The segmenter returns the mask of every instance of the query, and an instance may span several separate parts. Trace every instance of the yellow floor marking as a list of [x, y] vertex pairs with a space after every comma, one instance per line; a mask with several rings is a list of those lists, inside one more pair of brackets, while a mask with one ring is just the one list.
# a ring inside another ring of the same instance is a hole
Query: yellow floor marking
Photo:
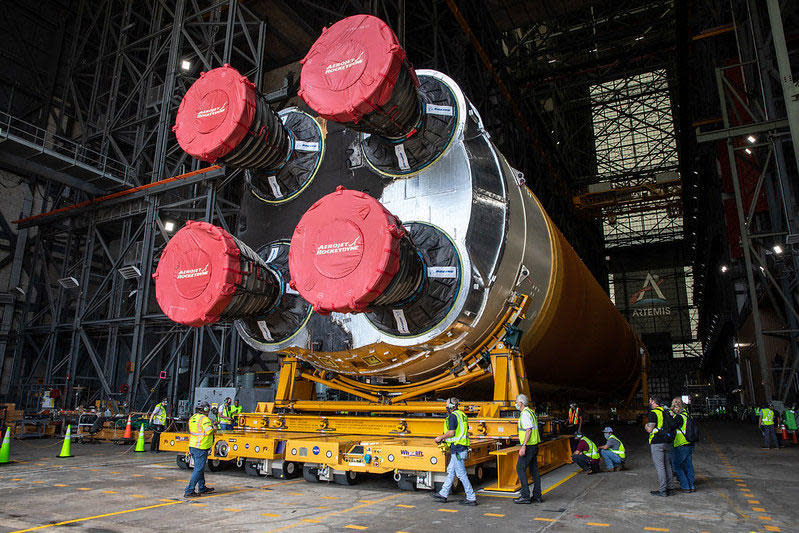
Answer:
[[606, 523], [602, 523], [586, 522], [586, 525], [592, 526], [603, 527], [610, 527], [610, 524]]
[[753, 504], [759, 504], [761, 503], [757, 500], [747, 500], [748, 503]]
[[241, 512], [241, 509], [231, 508], [225, 508], [222, 510], [226, 511], [231, 512]]
[[316, 523], [321, 523], [321, 520], [317, 519], [311, 519], [305, 518], [307, 519], [302, 519], [303, 522]]
[[752, 507], [752, 510], [758, 512], [765, 512], [765, 508], [759, 507]]
[[207, 504], [201, 503], [191, 503], [190, 505], [197, 507], [202, 507], [207, 506]]
[[778, 527], [774, 526], [767, 525], [763, 527], [768, 531], [771, 531], [780, 532], [780, 530]]
[[121, 474], [121, 472], [115, 471], [111, 472], [109, 473], [111, 474]]
[[562, 480], [556, 483], [542, 492], [542, 494], [545, 494], [549, 492], [577, 475], [580, 471], [576, 471], [568, 476]]
[[160, 477], [157, 476], [152, 479], [161, 480], [168, 479], [164, 477]]
[[367, 526], [363, 526], [355, 525], [350, 524], [345, 526], [346, 529], [365, 530], [369, 528]]
[[[378, 499], [379, 500], [373, 500], [372, 503], [359, 505], [349, 508], [337, 511], [335, 511], [319, 516], [318, 519], [323, 519], [357, 510], [370, 505], [383, 502], [404, 495], [402, 494], [393, 494], [393, 495]], [[301, 521], [300, 521], [272, 530], [267, 533], [274, 533], [294, 528], [302, 525]], [[303, 482], [303, 480], [298, 480], [294, 482]]]
[[441, 508], [437, 510], [440, 512], [442, 512], [455, 513], [459, 511], [452, 509], [447, 509]]
[[770, 516], [766, 516], [761, 515], [757, 516], [758, 519], [766, 521], [771, 521], [772, 519]]
[[504, 514], [492, 513], [484, 513], [484, 516], [497, 517], [502, 517], [506, 516]]
[[46, 464], [44, 463], [33, 463], [37, 466], [46, 466]]
[[170, 499], [159, 499], [159, 501], [166, 502], [180, 501], [173, 498]]
[[742, 479], [734, 479], [735, 482], [740, 483], [744, 483], [744, 480]]
[[42, 484], [47, 482], [40, 480], [39, 480], [34, 480], [33, 483], [35, 483]]
[[555, 522], [556, 520], [557, 519], [539, 517], [535, 517], [534, 520], [538, 521]]
[[65, 487], [68, 485], [64, 484], [55, 484], [52, 486], [59, 487]]
[[76, 490], [87, 491], [92, 490], [91, 488], [81, 487]]
[[397, 507], [408, 508], [415, 508], [415, 506], [414, 505], [398, 504], [397, 503]]
[[668, 532], [671, 530], [667, 528], [647, 527], [649, 526], [642, 528], [647, 531], [653, 531]]
[[101, 492], [107, 494], [116, 494], [117, 492], [118, 491], [110, 490], [105, 490]]
[[289, 492], [285, 494], [290, 495], [297, 496], [301, 496], [304, 494], [302, 493], [293, 492]]
[[410, 532], [400, 531], [395, 532], [398, 533], [408, 533]]
[[362, 503], [367, 504], [376, 503], [376, 501], [374, 500], [358, 500], [358, 503]]
[[101, 469], [93, 468], [88, 469], [91, 471], [96, 471], [94, 472], [101, 471]]
[[143, 495], [137, 494], [132, 494], [131, 497], [138, 498], [144, 498], [147, 496]]
[[331, 507], [328, 506], [319, 506], [315, 508], [319, 509], [327, 509]]
[[281, 516], [279, 514], [269, 513], [264, 513], [260, 515], [262, 516], [273, 517], [277, 517]]
[[323, 496], [320, 498], [327, 499], [337, 499], [340, 497], [336, 496]]
[[22, 478], [13, 478], [10, 480], [15, 481], [21, 481], [24, 479]]
[[144, 475], [142, 474], [130, 474], [134, 477], [144, 477]]

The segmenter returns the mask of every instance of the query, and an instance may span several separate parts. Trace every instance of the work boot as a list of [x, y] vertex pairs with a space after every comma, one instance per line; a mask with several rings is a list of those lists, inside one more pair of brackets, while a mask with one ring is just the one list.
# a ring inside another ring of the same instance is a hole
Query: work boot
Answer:
[[211, 487], [206, 487], [199, 491], [199, 494], [204, 494], [214, 492], [215, 489]]
[[518, 504], [529, 504], [533, 501], [531, 500], [532, 499], [519, 497], [515, 499], [514, 498], [513, 503]]
[[650, 491], [650, 494], [654, 496], [668, 497], [668, 492], [666, 491]]
[[447, 498], [442, 496], [438, 493], [434, 493], [430, 495], [433, 500], [445, 503], [447, 502]]
[[200, 495], [201, 494], [195, 491], [192, 491], [192, 492], [184, 494], [184, 498], [188, 498], [199, 497]]
[[543, 501], [541, 497], [537, 497], [539, 498], [533, 498], [531, 501], [536, 504], [543, 503]]
[[477, 499], [473, 500], [464, 499], [459, 502], [459, 504], [469, 506], [477, 506], [478, 504], [476, 500]]

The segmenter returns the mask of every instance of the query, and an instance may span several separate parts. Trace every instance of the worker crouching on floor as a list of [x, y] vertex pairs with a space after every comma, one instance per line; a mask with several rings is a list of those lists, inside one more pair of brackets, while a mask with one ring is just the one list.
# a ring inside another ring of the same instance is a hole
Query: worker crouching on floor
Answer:
[[[521, 485], [519, 498], [513, 500], [515, 504], [528, 504], [532, 502], [542, 503], [541, 482], [537, 463], [538, 445], [541, 441], [538, 426], [536, 415], [529, 406], [529, 400], [525, 394], [519, 394], [515, 403], [515, 407], [520, 413], [518, 424], [518, 434], [520, 443], [519, 456], [516, 467], [517, 474]], [[527, 476], [528, 468], [531, 473], [534, 484], [532, 498], [530, 492]]]
[[581, 467], [584, 473], [591, 475], [599, 472], [599, 461], [600, 455], [597, 447], [595, 443], [580, 433], [575, 433], [574, 438], [577, 444], [572, 456], [573, 461]]
[[603, 434], [607, 442], [599, 448], [601, 457], [604, 461], [607, 471], [616, 471], [623, 470], [626, 457], [626, 452], [623, 444], [619, 438], [613, 434], [612, 428], [606, 426], [603, 430]]
[[673, 470], [679, 481], [682, 492], [695, 492], [694, 477], [694, 470], [692, 462], [692, 456], [694, 449], [694, 443], [689, 441], [686, 435], [690, 416], [685, 408], [685, 406], [680, 398], [674, 398], [671, 405], [671, 410], [675, 417], [672, 462]]
[[161, 402], [156, 405], [149, 418], [149, 423], [153, 428], [153, 434], [151, 440], [150, 452], [154, 453], [159, 452], [158, 445], [161, 433], [165, 430], [167, 418], [168, 399], [164, 398]]
[[450, 448], [450, 461], [447, 467], [447, 477], [439, 493], [432, 493], [432, 498], [437, 501], [446, 502], [456, 475], [463, 485], [465, 493], [465, 499], [459, 502], [463, 505], [477, 505], [476, 496], [472, 486], [468, 478], [465, 466], [465, 462], [469, 452], [468, 421], [466, 414], [458, 408], [459, 400], [453, 397], [448, 399], [446, 403], [447, 416], [445, 420], [445, 433], [434, 438], [436, 443], [445, 442]]
[[660, 406], [659, 398], [652, 396], [649, 400], [650, 410], [645, 428], [649, 435], [649, 441], [652, 459], [655, 467], [658, 479], [658, 490], [650, 491], [651, 495], [662, 496], [669, 496], [669, 490], [674, 489], [671, 485], [673, 476], [671, 456], [673, 449], [673, 436], [671, 432], [672, 418], [669, 411]]
[[[210, 450], [213, 444], [215, 430], [212, 422], [208, 415], [211, 408], [206, 401], [196, 407], [195, 413], [190, 419], [188, 425], [190, 434], [189, 441], [189, 452], [193, 458], [194, 468], [188, 485], [184, 491], [184, 497], [196, 497], [215, 490], [205, 485], [204, 470]], [[194, 491], [196, 485], [198, 490]]]

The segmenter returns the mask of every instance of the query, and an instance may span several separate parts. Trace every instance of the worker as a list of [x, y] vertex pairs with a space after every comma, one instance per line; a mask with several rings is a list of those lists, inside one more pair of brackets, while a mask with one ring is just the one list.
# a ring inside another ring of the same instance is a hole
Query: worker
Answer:
[[779, 448], [775, 431], [775, 412], [767, 403], [762, 408], [758, 422], [758, 426], [760, 427], [764, 440], [763, 448], [771, 448], [773, 443], [773, 448]]
[[[538, 445], [541, 441], [538, 426], [536, 415], [529, 406], [529, 398], [524, 394], [519, 394], [516, 399], [515, 406], [520, 413], [518, 424], [518, 435], [520, 443], [519, 456], [517, 461], [516, 470], [521, 486], [519, 497], [513, 500], [517, 504], [542, 503], [541, 482], [537, 463]], [[527, 476], [528, 468], [532, 476], [534, 484], [531, 498]]]
[[568, 415], [567, 432], [570, 433], [582, 433], [582, 414], [580, 409], [576, 402], [571, 402]]
[[[207, 402], [203, 402], [195, 408], [195, 413], [189, 420], [188, 425], [190, 434], [189, 441], [189, 452], [193, 458], [194, 468], [188, 485], [184, 491], [184, 497], [196, 497], [215, 490], [205, 485], [204, 470], [210, 450], [213, 444], [215, 430], [209, 417], [210, 407]], [[196, 485], [198, 490], [194, 491]]]
[[797, 431], [796, 413], [796, 403], [790, 408], [786, 408], [783, 412], [782, 417], [783, 423], [787, 431], [794, 433]]
[[694, 471], [692, 461], [692, 456], [694, 449], [694, 443], [689, 441], [686, 436], [686, 430], [690, 416], [680, 397], [672, 399], [671, 410], [675, 417], [672, 462], [673, 471], [676, 475], [679, 481], [682, 492], [695, 492], [694, 475]]
[[232, 409], [231, 401], [232, 401], [230, 397], [226, 397], [224, 402], [218, 409], [218, 414], [219, 430], [232, 430], [232, 422], [233, 422], [231, 409]]
[[599, 472], [599, 461], [600, 455], [597, 447], [595, 443], [580, 432], [574, 434], [574, 438], [577, 442], [572, 458], [574, 462], [578, 464], [587, 475], [595, 474]]
[[658, 478], [658, 490], [649, 491], [653, 495], [666, 497], [674, 487], [670, 486], [672, 482], [671, 454], [673, 450], [673, 437], [671, 433], [672, 419], [668, 411], [660, 406], [659, 398], [652, 396], [649, 400], [650, 411], [648, 415], [648, 421], [645, 427], [649, 435], [649, 441], [651, 454]]
[[238, 424], [238, 414], [239, 416], [244, 408], [240, 405], [239, 399], [235, 399], [232, 407], [231, 408], [231, 415], [234, 426]]
[[153, 434], [151, 439], [150, 450], [151, 453], [158, 453], [159, 447], [158, 448], [161, 433], [165, 430], [167, 417], [168, 398], [164, 398], [161, 402], [156, 405], [149, 418], [149, 424], [153, 429]]
[[626, 457], [626, 452], [623, 444], [619, 438], [614, 435], [611, 427], [605, 427], [602, 432], [607, 442], [599, 448], [600, 455], [603, 460], [608, 471], [616, 471], [623, 470]]
[[460, 501], [460, 504], [473, 506], [477, 505], [476, 495], [468, 478], [465, 466], [465, 462], [469, 451], [468, 420], [466, 414], [458, 408], [459, 400], [453, 397], [446, 401], [447, 416], [444, 421], [445, 433], [434, 438], [436, 443], [444, 442], [450, 449], [450, 461], [447, 467], [447, 477], [440, 492], [433, 492], [432, 497], [435, 501], [446, 502], [456, 475], [463, 486], [465, 493], [465, 499]]

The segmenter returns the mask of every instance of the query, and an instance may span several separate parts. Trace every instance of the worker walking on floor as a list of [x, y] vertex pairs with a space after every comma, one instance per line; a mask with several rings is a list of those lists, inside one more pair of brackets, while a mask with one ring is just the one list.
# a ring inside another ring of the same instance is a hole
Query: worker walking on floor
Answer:
[[583, 420], [581, 410], [576, 402], [571, 402], [568, 414], [567, 427], [567, 433], [582, 433], [582, 422]]
[[574, 437], [577, 442], [575, 449], [572, 456], [573, 461], [581, 467], [584, 473], [591, 475], [599, 472], [599, 461], [600, 455], [597, 446], [592, 440], [580, 433], [575, 433]]
[[761, 410], [758, 425], [760, 428], [764, 438], [764, 443], [763, 448], [771, 448], [773, 443], [773, 448], [779, 448], [779, 446], [775, 431], [775, 411], [767, 404], [765, 404]]
[[219, 429], [224, 431], [232, 429], [232, 425], [233, 421], [231, 409], [232, 409], [231, 401], [232, 401], [230, 397], [226, 397], [224, 402], [218, 409], [218, 415]]
[[468, 455], [470, 442], [468, 435], [468, 420], [466, 414], [458, 408], [459, 402], [457, 398], [452, 397], [447, 400], [446, 405], [447, 416], [445, 420], [445, 433], [434, 438], [436, 443], [445, 442], [450, 448], [450, 461], [447, 467], [447, 477], [440, 491], [432, 493], [432, 498], [437, 501], [446, 502], [456, 475], [463, 485], [465, 493], [465, 499], [460, 501], [460, 504], [473, 506], [477, 505], [476, 496], [472, 486], [468, 478], [465, 466], [465, 462]]
[[674, 398], [671, 405], [671, 409], [675, 417], [672, 462], [673, 470], [679, 481], [682, 492], [695, 492], [694, 477], [694, 470], [692, 462], [692, 456], [694, 449], [694, 443], [689, 441], [687, 437], [687, 429], [690, 418], [684, 404], [680, 398]]
[[660, 406], [659, 398], [652, 396], [649, 400], [650, 411], [648, 417], [648, 422], [645, 427], [649, 435], [649, 441], [651, 454], [658, 478], [658, 489], [649, 492], [653, 495], [665, 497], [669, 495], [669, 490], [673, 490], [672, 481], [673, 474], [671, 463], [671, 456], [673, 449], [673, 437], [671, 433], [672, 419], [668, 411]]
[[161, 402], [156, 405], [149, 418], [149, 423], [153, 428], [153, 434], [151, 440], [150, 452], [156, 453], [160, 450], [158, 446], [161, 433], [165, 430], [167, 417], [168, 398], [164, 398]]
[[189, 441], [189, 452], [193, 458], [194, 468], [188, 485], [184, 491], [184, 497], [196, 497], [215, 490], [205, 485], [204, 470], [210, 450], [213, 444], [215, 430], [209, 417], [210, 407], [206, 401], [196, 407], [195, 413], [189, 420], [188, 426], [190, 434]]
[[[541, 441], [538, 426], [536, 415], [529, 406], [529, 400], [525, 394], [519, 394], [516, 399], [515, 406], [520, 413], [518, 424], [518, 435], [521, 446], [519, 450], [519, 456], [517, 461], [516, 470], [521, 486], [519, 497], [513, 500], [516, 504], [542, 503], [541, 482], [537, 463], [538, 445]], [[530, 492], [527, 476], [528, 469], [531, 474], [534, 482], [532, 498]]]
[[623, 444], [619, 438], [614, 435], [611, 427], [604, 427], [603, 434], [607, 442], [599, 448], [600, 455], [603, 460], [608, 471], [616, 471], [623, 470], [626, 457], [626, 452]]

